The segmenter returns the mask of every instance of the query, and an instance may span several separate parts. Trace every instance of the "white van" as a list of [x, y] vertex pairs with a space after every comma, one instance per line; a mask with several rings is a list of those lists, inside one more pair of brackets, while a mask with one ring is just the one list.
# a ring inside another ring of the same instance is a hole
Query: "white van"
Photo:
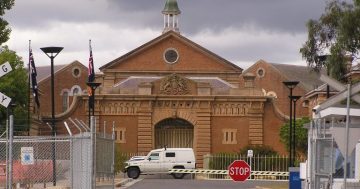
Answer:
[[[192, 148], [164, 148], [160, 149], [156, 149], [149, 152], [147, 156], [135, 156], [130, 158], [126, 163], [125, 171], [129, 178], [137, 179], [140, 174], [148, 174], [163, 173], [167, 173], [171, 169], [195, 169], [195, 156]], [[176, 179], [181, 179], [186, 175], [182, 173], [173, 173], [172, 176]]]

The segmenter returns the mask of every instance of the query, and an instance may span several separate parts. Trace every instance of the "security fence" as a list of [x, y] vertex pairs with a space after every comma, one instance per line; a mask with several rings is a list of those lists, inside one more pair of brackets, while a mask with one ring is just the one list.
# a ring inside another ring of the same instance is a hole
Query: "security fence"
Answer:
[[[16, 183], [23, 186], [37, 188], [43, 188], [52, 185], [52, 182], [62, 186], [70, 186], [71, 182], [70, 176], [71, 152], [71, 142], [69, 138], [55, 137], [57, 138], [49, 137], [44, 137], [40, 138], [32, 137], [17, 137], [13, 139], [12, 152], [12, 183]], [[0, 140], [0, 154], [6, 154], [6, 140]], [[1, 186], [5, 186], [5, 178], [6, 174], [0, 179]], [[1, 162], [6, 165], [6, 157], [2, 155]], [[9, 174], [7, 181], [9, 181]]]
[[[252, 158], [239, 154], [230, 154], [222, 153], [220, 154], [209, 154], [204, 156], [204, 164], [202, 169], [191, 170], [181, 169], [172, 169], [167, 173], [185, 173], [194, 174], [198, 177], [202, 179], [231, 179], [228, 174], [228, 168], [231, 163], [235, 160], [243, 160], [247, 162], [251, 168], [252, 173], [249, 179], [254, 180], [278, 180], [289, 181], [289, 160], [288, 156], [280, 155], [268, 155], [254, 154]], [[127, 153], [119, 152], [115, 155], [117, 156], [115, 164], [118, 166], [118, 171], [123, 170], [125, 161], [129, 160], [130, 157], [135, 156], [145, 156], [147, 153]], [[297, 162], [304, 162], [307, 157], [296, 157]]]
[[[0, 134], [4, 137], [0, 139], [0, 188], [5, 188], [9, 189], [15, 186], [23, 188], [44, 188], [56, 186], [63, 188], [83, 189], [95, 188], [98, 183], [96, 180], [105, 179], [109, 182], [109, 186], [113, 186], [114, 174], [113, 168], [114, 148], [113, 135], [95, 134], [95, 127], [91, 127], [91, 132], [81, 132], [75, 135], [65, 136], [17, 136], [13, 137]], [[95, 125], [94, 118], [91, 125]]]
[[[264, 180], [288, 180], [288, 175], [289, 177], [288, 171], [289, 157], [282, 155], [268, 155], [254, 154], [253, 157], [247, 157], [246, 155], [236, 154], [209, 154], [204, 156], [204, 170], [227, 170], [231, 163], [235, 160], [243, 160], [247, 162], [251, 168], [252, 173], [260, 173], [258, 174], [252, 174], [249, 179]], [[232, 179], [226, 174], [216, 174], [212, 173], [210, 174], [205, 174], [204, 176], [209, 179]], [[303, 157], [298, 157], [297, 160], [301, 162], [306, 159]]]

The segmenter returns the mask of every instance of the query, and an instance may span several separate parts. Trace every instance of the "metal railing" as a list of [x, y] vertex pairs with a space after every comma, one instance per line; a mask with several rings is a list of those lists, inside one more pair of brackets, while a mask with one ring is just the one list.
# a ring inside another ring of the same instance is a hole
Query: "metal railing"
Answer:
[[[279, 180], [288, 181], [289, 177], [288, 156], [282, 155], [265, 155], [255, 154], [251, 159], [245, 155], [233, 154], [209, 154], [204, 156], [204, 165], [203, 169], [181, 170], [174, 169], [169, 171], [169, 173], [180, 173], [195, 174], [197, 178], [204, 179], [225, 179], [229, 180], [231, 179], [228, 174], [228, 168], [231, 163], [235, 160], [243, 160], [247, 162], [251, 167], [252, 174], [249, 179], [252, 180]], [[122, 170], [125, 161], [129, 160], [130, 157], [135, 156], [145, 156], [145, 153], [129, 153], [119, 152], [114, 156], [118, 157], [114, 163], [121, 167], [119, 170]], [[306, 158], [304, 157], [297, 157], [297, 162], [304, 162]]]
[[[243, 160], [247, 162], [251, 168], [252, 173], [253, 173], [249, 179], [260, 180], [288, 180], [289, 174], [285, 174], [289, 171], [288, 163], [289, 159], [286, 155], [264, 155], [256, 154], [252, 157], [247, 157], [246, 155], [236, 154], [209, 154], [204, 156], [204, 170], [227, 170], [231, 163], [235, 160]], [[219, 174], [213, 173], [209, 174], [205, 173], [203, 176], [207, 179], [232, 179], [226, 174]], [[300, 162], [305, 161], [305, 157], [299, 157], [296, 159]]]

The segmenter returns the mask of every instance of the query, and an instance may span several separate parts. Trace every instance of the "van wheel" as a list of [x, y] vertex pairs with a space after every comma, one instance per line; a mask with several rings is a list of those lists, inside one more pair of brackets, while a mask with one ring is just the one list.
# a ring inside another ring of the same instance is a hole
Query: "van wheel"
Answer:
[[[176, 179], [183, 179], [183, 178], [185, 175], [185, 173], [172, 173], [173, 178]], [[174, 169], [184, 169], [184, 167], [174, 167]]]
[[137, 179], [139, 177], [140, 173], [139, 169], [136, 167], [130, 167], [129, 169], [128, 167], [127, 173], [128, 177], [133, 179]]

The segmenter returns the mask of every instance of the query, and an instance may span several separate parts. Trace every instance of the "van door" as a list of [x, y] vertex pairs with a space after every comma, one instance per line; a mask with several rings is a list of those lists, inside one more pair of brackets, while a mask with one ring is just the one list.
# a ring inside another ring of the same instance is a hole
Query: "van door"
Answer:
[[161, 159], [160, 154], [162, 153], [158, 152], [152, 152], [148, 157], [146, 162], [146, 166], [145, 164], [143, 171], [146, 172], [160, 172], [161, 170], [161, 165], [160, 161]]
[[168, 172], [170, 168], [171, 169], [172, 169], [176, 162], [175, 155], [176, 157], [176, 153], [173, 151], [166, 151], [164, 152], [165, 156], [164, 154], [164, 159], [162, 169], [163, 172]]

